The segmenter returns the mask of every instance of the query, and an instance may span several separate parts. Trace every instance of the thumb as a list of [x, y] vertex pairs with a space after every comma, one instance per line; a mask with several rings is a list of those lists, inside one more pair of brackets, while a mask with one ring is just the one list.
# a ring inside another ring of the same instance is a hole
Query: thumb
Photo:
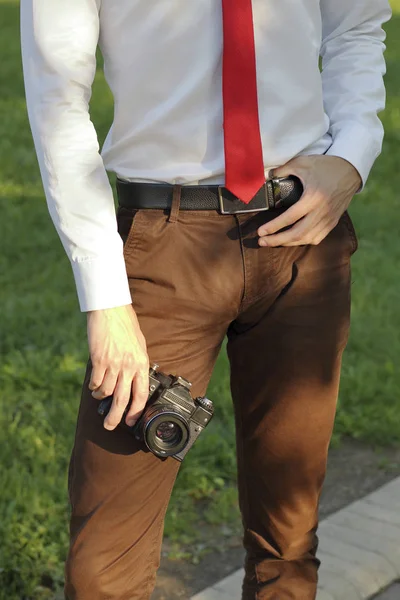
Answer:
[[299, 177], [297, 166], [296, 159], [292, 159], [283, 165], [269, 171], [269, 177], [274, 178], [282, 178], [295, 175]]

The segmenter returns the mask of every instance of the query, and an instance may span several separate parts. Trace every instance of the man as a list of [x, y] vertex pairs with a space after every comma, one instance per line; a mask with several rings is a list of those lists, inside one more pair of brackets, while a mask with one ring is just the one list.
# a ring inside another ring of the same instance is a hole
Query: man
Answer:
[[[149, 361], [158, 363], [162, 371], [183, 376], [193, 383], [193, 395], [204, 394], [222, 342], [227, 333], [237, 432], [239, 490], [246, 552], [246, 574], [241, 597], [246, 600], [310, 600], [315, 598], [317, 582], [317, 512], [336, 407], [341, 359], [348, 335], [351, 256], [358, 244], [346, 209], [355, 193], [361, 190], [381, 149], [382, 127], [376, 114], [384, 107], [383, 23], [391, 16], [387, 0], [328, 0], [163, 2], [95, 0], [21, 0], [23, 60], [28, 109], [50, 213], [72, 264], [81, 308], [87, 315], [90, 357], [85, 378], [69, 481], [72, 509], [70, 550], [66, 570], [66, 597], [70, 600], [149, 599], [159, 561], [164, 516], [179, 465], [173, 458], [160, 460], [118, 426], [132, 395], [126, 423], [135, 424], [147, 401]], [[114, 120], [100, 157], [96, 134], [87, 112], [99, 44], [103, 54], [105, 75], [115, 98]], [[95, 401], [113, 395], [113, 406], [102, 427]], [[119, 204], [117, 221], [106, 169], [117, 173]]]

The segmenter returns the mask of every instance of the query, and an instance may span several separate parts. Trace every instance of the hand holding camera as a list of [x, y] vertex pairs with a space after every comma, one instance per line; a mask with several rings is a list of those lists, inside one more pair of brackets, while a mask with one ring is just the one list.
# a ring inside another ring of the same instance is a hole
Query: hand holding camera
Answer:
[[[154, 365], [150, 368], [149, 377], [149, 391], [147, 404], [141, 417], [134, 426], [128, 426], [125, 421], [125, 415], [129, 410], [129, 404], [121, 420], [120, 426], [127, 430], [139, 440], [143, 442], [152, 453], [161, 458], [171, 456], [181, 462], [191, 447], [212, 418], [214, 410], [212, 401], [205, 397], [192, 398], [190, 391], [191, 383], [182, 377], [169, 375], [157, 371], [158, 365]], [[101, 401], [98, 408], [99, 416], [106, 417], [111, 407], [114, 398], [110, 397]]]
[[149, 379], [149, 362], [145, 338], [132, 305], [128, 305], [107, 309], [95, 310], [87, 314], [87, 321], [88, 341], [92, 367], [89, 389], [92, 390], [92, 396], [99, 401], [112, 396], [114, 401], [109, 413], [104, 423], [104, 427], [109, 430], [115, 429], [120, 422], [123, 413], [129, 402], [130, 410], [125, 414], [128, 425], [133, 425], [138, 419], [148, 399]]

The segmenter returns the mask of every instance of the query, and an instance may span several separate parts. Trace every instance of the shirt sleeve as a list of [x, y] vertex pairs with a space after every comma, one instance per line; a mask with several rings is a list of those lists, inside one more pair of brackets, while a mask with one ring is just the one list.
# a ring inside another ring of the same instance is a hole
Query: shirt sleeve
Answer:
[[76, 283], [81, 312], [131, 304], [131, 299], [123, 254], [123, 244], [118, 232], [112, 191], [99, 150], [97, 135], [89, 114], [89, 104], [96, 67], [96, 51], [99, 34], [99, 13], [101, 0], [21, 0], [21, 47], [28, 114], [43, 182], [49, 212], [71, 263]]
[[385, 49], [385, 33], [381, 25], [392, 17], [388, 0], [321, 0], [321, 7], [323, 30], [323, 38], [321, 50], [322, 64], [322, 75], [325, 109], [330, 121], [330, 132], [334, 141], [326, 154], [342, 157], [351, 163], [359, 172], [364, 186], [374, 162], [381, 152], [383, 137], [383, 127], [377, 115], [385, 107], [385, 90], [383, 80], [386, 68], [383, 53]]

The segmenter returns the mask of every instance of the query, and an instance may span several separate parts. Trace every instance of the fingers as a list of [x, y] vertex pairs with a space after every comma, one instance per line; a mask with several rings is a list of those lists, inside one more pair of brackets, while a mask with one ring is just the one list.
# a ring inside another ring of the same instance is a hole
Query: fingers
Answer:
[[115, 429], [120, 423], [126, 408], [129, 402], [131, 393], [132, 376], [131, 372], [126, 372], [122, 371], [119, 376], [113, 395], [113, 402], [110, 410], [104, 421], [104, 427], [109, 430]]
[[111, 396], [114, 392], [118, 377], [118, 370], [111, 367], [106, 370], [102, 381], [92, 393], [92, 396], [98, 400]]
[[298, 202], [289, 208], [283, 213], [269, 222], [261, 226], [258, 230], [258, 234], [262, 239], [262, 236], [273, 234], [285, 227], [291, 226], [305, 216], [309, 211], [308, 197], [304, 196]]
[[300, 156], [291, 160], [285, 164], [278, 168], [272, 170], [269, 174], [270, 177], [275, 177], [279, 178], [286, 177], [293, 175], [297, 176], [301, 179], [304, 184], [302, 174], [303, 168], [307, 161], [303, 159], [307, 158]]
[[89, 389], [93, 391], [99, 389], [103, 381], [106, 370], [106, 365], [99, 361], [95, 361], [94, 362], [92, 358], [92, 366], [91, 377], [88, 385]]
[[259, 240], [259, 245], [262, 246], [274, 247], [279, 246], [287, 246], [307, 244], [309, 243], [305, 235], [309, 232], [309, 225], [308, 223], [309, 219], [305, 218], [296, 224], [289, 230], [266, 236]]
[[126, 418], [126, 422], [129, 426], [133, 426], [140, 416], [147, 402], [149, 393], [149, 369], [147, 364], [145, 367], [140, 369], [136, 374], [134, 381], [132, 383], [132, 402]]
[[349, 204], [356, 184], [355, 170], [348, 167], [345, 160], [335, 157], [310, 155], [297, 157], [281, 167], [273, 170], [273, 177], [285, 177], [291, 175], [299, 177], [302, 182], [304, 190], [302, 197], [298, 202], [283, 213], [258, 229], [259, 241], [259, 246], [289, 246], [319, 244], [336, 225], [340, 217]]
[[104, 421], [104, 427], [109, 430], [113, 430], [120, 424], [132, 394], [132, 408], [126, 421], [128, 425], [133, 425], [142, 411], [148, 399], [149, 387], [149, 363], [147, 355], [141, 360], [139, 367], [139, 362], [134, 360], [133, 356], [127, 354], [119, 365], [115, 364], [111, 367], [105, 370], [101, 361], [92, 360], [93, 366], [92, 373], [89, 385], [89, 389], [94, 389], [92, 395], [95, 399], [100, 400], [107, 397], [113, 396], [113, 401], [109, 412]]
[[137, 316], [131, 304], [119, 307], [89, 311], [87, 319], [87, 328], [90, 356], [92, 364], [92, 370], [89, 387], [92, 391], [92, 396], [98, 400], [112, 396], [113, 400], [110, 411], [104, 421], [105, 429], [115, 429], [120, 422], [128, 405], [131, 394], [133, 380], [138, 380], [138, 391], [135, 390], [136, 404], [141, 403], [143, 398], [147, 399], [148, 394], [149, 360], [147, 352], [146, 341], [140, 327]]
[[321, 233], [329, 227], [333, 228], [335, 224], [334, 219], [328, 210], [329, 206], [323, 194], [306, 188], [300, 200], [280, 215], [269, 222], [263, 225], [258, 229], [259, 241], [259, 246], [288, 246], [313, 244], [318, 243], [314, 240], [320, 239]]
[[288, 230], [275, 234], [264, 237], [259, 240], [259, 245], [266, 246], [272, 247], [283, 246], [317, 245], [325, 238], [334, 227], [336, 223], [323, 221], [316, 222], [314, 215], [308, 215]]

